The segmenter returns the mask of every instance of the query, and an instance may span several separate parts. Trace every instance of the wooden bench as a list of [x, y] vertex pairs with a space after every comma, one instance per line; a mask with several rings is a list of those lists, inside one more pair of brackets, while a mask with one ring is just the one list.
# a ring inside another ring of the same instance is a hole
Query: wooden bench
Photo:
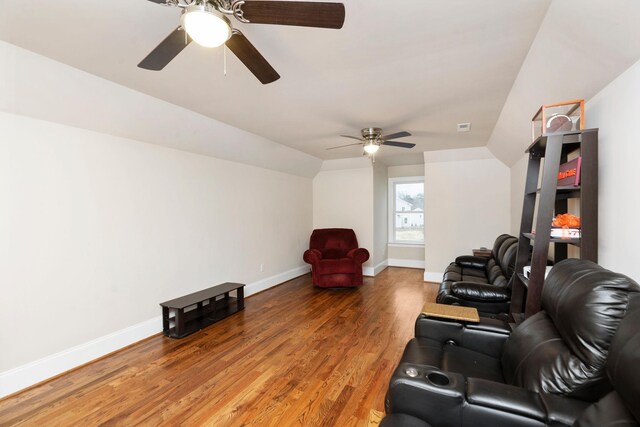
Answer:
[[[232, 314], [244, 309], [244, 284], [227, 282], [210, 288], [187, 295], [161, 303], [162, 308], [163, 328], [164, 335], [176, 338], [181, 338], [200, 330]], [[236, 291], [236, 297], [229, 296], [231, 291]]]

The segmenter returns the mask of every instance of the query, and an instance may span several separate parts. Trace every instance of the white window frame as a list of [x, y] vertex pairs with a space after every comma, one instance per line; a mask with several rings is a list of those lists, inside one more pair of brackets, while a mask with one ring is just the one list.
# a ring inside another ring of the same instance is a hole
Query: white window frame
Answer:
[[[422, 183], [424, 187], [424, 176], [410, 176], [408, 177], [397, 177], [389, 178], [388, 183], [388, 244], [395, 246], [424, 246], [424, 241], [395, 241], [395, 217], [396, 213], [395, 204], [396, 198], [395, 196], [396, 184], [400, 183], [404, 184], [411, 183]], [[425, 210], [423, 205], [423, 219], [425, 219]]]

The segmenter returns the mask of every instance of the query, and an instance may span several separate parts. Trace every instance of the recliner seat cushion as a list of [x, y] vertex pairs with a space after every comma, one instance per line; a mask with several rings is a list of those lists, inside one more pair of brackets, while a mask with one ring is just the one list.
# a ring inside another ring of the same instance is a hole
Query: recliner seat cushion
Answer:
[[338, 258], [336, 259], [324, 259], [320, 260], [318, 272], [320, 274], [329, 274], [350, 273], [354, 273], [357, 269], [361, 269], [361, 266], [356, 264], [351, 258]]

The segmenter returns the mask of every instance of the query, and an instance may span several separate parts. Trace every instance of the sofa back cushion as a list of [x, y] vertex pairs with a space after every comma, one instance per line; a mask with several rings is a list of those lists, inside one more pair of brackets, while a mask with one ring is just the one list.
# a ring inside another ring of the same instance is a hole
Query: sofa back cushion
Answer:
[[510, 279], [513, 274], [515, 267], [515, 262], [517, 251], [518, 241], [515, 237], [505, 234], [503, 234], [496, 239], [496, 242], [501, 241], [497, 248], [494, 244], [494, 250], [496, 257], [489, 260], [486, 268], [486, 272], [489, 283], [496, 286], [503, 287], [507, 287], [510, 283]]
[[518, 247], [518, 241], [515, 237], [507, 240], [503, 246], [503, 250], [500, 251], [499, 263], [503, 273], [508, 280], [512, 277], [515, 270], [515, 266], [516, 258]]
[[502, 358], [503, 374], [508, 383], [539, 392], [555, 393], [590, 401], [597, 400], [612, 388], [606, 377], [605, 366], [611, 342], [628, 308], [630, 296], [640, 293], [640, 286], [628, 277], [608, 271], [594, 263], [584, 260], [569, 259], [560, 262], [554, 267], [545, 281], [542, 298], [542, 311], [529, 318], [516, 328], [506, 343]]
[[630, 295], [629, 307], [627, 313], [620, 325], [611, 345], [607, 363], [607, 374], [610, 381], [614, 386], [617, 393], [638, 422], [640, 423], [640, 328], [640, 293]]
[[615, 390], [610, 393], [596, 403], [592, 405], [580, 416], [574, 425], [576, 427], [626, 426], [640, 425], [640, 386], [640, 370], [638, 366], [640, 362], [640, 333], [638, 329], [640, 322], [640, 295], [636, 293], [630, 296], [629, 308], [625, 317], [621, 323], [610, 347], [606, 365], [607, 375]]
[[309, 248], [320, 250], [324, 259], [333, 259], [345, 257], [350, 250], [359, 247], [355, 233], [352, 229], [334, 228], [329, 228], [325, 229], [317, 229], [313, 230], [310, 240]]
[[516, 238], [508, 234], [500, 234], [496, 239], [493, 246], [492, 251], [492, 258], [496, 261], [499, 257], [499, 252], [500, 248], [506, 239], [511, 238]]

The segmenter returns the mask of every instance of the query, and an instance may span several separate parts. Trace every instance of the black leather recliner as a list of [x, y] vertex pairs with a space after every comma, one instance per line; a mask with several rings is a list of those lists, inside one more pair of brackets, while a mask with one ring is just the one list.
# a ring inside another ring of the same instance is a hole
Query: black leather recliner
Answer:
[[[626, 372], [637, 376], [637, 363], [640, 359], [637, 326], [640, 322], [640, 286], [628, 277], [607, 270], [589, 261], [571, 259], [557, 263], [545, 282], [542, 299], [543, 310], [525, 321], [511, 333], [505, 324], [494, 319], [484, 319], [478, 324], [467, 324], [419, 316], [416, 322], [416, 338], [408, 343], [401, 361], [390, 382], [386, 405], [389, 420], [382, 426], [426, 426], [428, 422], [435, 427], [486, 426], [598, 426], [597, 420], [612, 416], [629, 416], [637, 421], [639, 408], [624, 407], [638, 402], [638, 383], [625, 379]], [[613, 384], [619, 395], [608, 396]], [[636, 363], [623, 363], [625, 357], [634, 359]], [[609, 351], [617, 331], [616, 345]], [[588, 409], [590, 403], [603, 399]]]
[[511, 287], [515, 264], [518, 242], [516, 237], [506, 234], [502, 234], [495, 240], [491, 257], [460, 256], [446, 268], [436, 301], [442, 304], [452, 304], [475, 307], [482, 313], [498, 314], [508, 312], [511, 296]]

